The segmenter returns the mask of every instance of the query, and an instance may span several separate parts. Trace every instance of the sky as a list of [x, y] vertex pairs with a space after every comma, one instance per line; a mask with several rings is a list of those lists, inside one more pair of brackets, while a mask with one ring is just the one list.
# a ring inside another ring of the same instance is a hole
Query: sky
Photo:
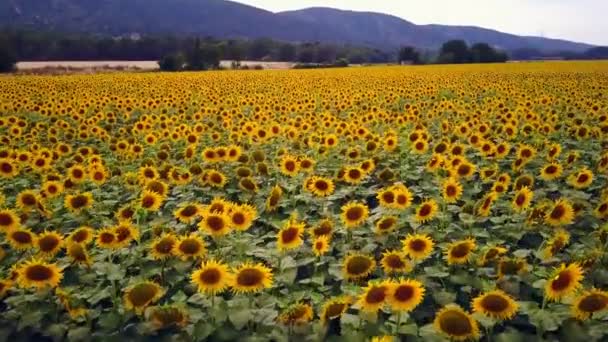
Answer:
[[274, 12], [322, 6], [348, 10], [380, 12], [397, 16], [417, 24], [472, 25], [520, 35], [529, 35], [563, 39], [608, 46], [608, 0], [323, 0], [237, 0], [237, 1]]

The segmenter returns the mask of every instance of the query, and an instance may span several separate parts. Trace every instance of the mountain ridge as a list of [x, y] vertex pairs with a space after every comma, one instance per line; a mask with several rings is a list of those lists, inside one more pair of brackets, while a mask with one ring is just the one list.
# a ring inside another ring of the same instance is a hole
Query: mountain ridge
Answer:
[[0, 5], [0, 26], [110, 35], [147, 34], [188, 34], [205, 35], [220, 38], [243, 38], [247, 39], [266, 38], [295, 42], [310, 42], [314, 41], [344, 44], [361, 45], [386, 50], [393, 50], [403, 45], [411, 45], [424, 49], [438, 49], [443, 42], [452, 39], [463, 39], [469, 43], [486, 42], [498, 48], [510, 51], [525, 48], [531, 48], [546, 52], [561, 51], [581, 52], [595, 45], [558, 39], [516, 35], [474, 26], [418, 25], [394, 15], [375, 12], [364, 12], [322, 7], [315, 7], [276, 13], [238, 2], [222, 0], [27, 0], [9, 0]]

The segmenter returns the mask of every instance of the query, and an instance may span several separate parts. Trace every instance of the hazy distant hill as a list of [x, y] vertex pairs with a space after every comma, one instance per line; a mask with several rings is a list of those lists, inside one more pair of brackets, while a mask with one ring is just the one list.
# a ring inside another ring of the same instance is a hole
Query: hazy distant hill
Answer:
[[507, 50], [522, 48], [534, 48], [545, 51], [569, 50], [580, 52], [592, 45], [537, 37], [523, 37], [475, 27], [462, 27], [438, 25], [417, 25], [397, 17], [378, 13], [346, 11], [327, 8], [311, 8], [295, 11], [275, 13], [234, 2], [221, 0], [3, 0], [0, 4], [0, 26], [24, 27], [72, 32], [85, 32], [116, 35], [139, 33], [201, 34], [222, 38], [230, 37], [251, 38], [266, 37], [289, 41], [315, 41], [356, 44], [385, 49], [392, 49], [405, 44], [425, 48], [436, 48], [449, 39], [463, 39], [471, 43], [483, 41]]

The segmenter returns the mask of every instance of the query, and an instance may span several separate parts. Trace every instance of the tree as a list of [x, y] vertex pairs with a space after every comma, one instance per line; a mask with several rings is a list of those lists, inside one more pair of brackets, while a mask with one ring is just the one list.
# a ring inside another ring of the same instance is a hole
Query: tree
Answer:
[[466, 63], [470, 61], [470, 52], [467, 45], [465, 41], [461, 40], [452, 40], [444, 43], [441, 48], [439, 60], [445, 63]]
[[16, 56], [10, 48], [8, 42], [3, 39], [0, 42], [0, 73], [4, 73], [14, 71], [17, 61]]
[[183, 69], [184, 65], [184, 59], [182, 55], [177, 53], [174, 53], [164, 56], [158, 63], [161, 71], [178, 71]]
[[261, 38], [253, 41], [251, 45], [249, 53], [249, 57], [253, 60], [260, 60], [265, 57], [271, 54], [272, 48], [274, 43], [271, 39], [265, 38]]
[[403, 46], [399, 51], [398, 60], [399, 64], [401, 64], [405, 62], [409, 62], [413, 64], [415, 64], [419, 63], [420, 57], [420, 56], [418, 52], [414, 47], [408, 46]]
[[201, 42], [198, 38], [195, 41], [194, 46], [187, 58], [187, 68], [190, 70], [203, 70], [214, 69], [219, 68], [220, 60], [220, 52], [218, 47], [214, 44], [210, 42], [203, 44]]
[[293, 45], [288, 43], [284, 43], [279, 46], [278, 55], [278, 60], [281, 61], [285, 62], [294, 61], [296, 58], [296, 47]]

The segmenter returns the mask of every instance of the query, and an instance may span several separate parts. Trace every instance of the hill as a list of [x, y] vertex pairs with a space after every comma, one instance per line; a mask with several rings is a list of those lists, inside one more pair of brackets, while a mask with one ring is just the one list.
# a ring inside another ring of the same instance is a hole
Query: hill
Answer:
[[380, 13], [347, 11], [328, 8], [311, 8], [294, 11], [275, 13], [235, 2], [220, 0], [4, 0], [0, 6], [0, 26], [110, 35], [145, 34], [193, 34], [227, 38], [256, 38], [265, 37], [293, 42], [314, 41], [362, 45], [382, 49], [393, 49], [402, 45], [412, 45], [422, 48], [436, 49], [445, 41], [451, 39], [463, 39], [471, 43], [482, 41], [506, 50], [532, 48], [544, 51], [559, 51], [566, 50], [578, 52], [588, 49], [591, 45], [560, 40], [535, 37], [524, 37], [482, 28], [438, 25], [418, 25], [394, 16]]

